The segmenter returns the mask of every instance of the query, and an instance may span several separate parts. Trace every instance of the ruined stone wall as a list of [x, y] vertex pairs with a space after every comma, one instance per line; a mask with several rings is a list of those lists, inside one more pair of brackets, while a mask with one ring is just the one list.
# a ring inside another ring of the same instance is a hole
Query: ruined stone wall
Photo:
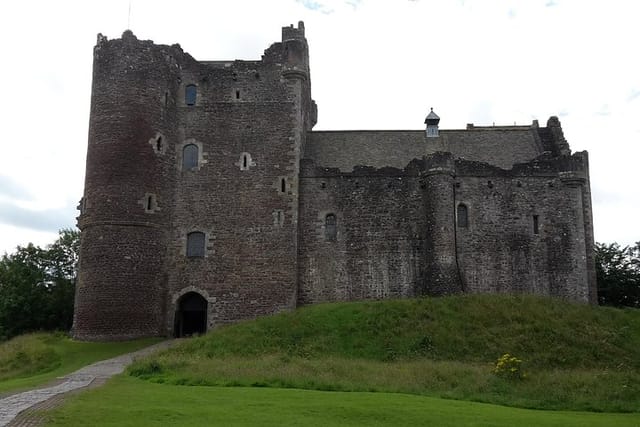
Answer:
[[574, 164], [580, 158], [568, 157], [523, 165], [511, 171], [494, 170], [478, 164], [459, 162], [455, 191], [456, 205], [462, 203], [468, 208], [468, 225], [464, 227], [456, 226], [458, 261], [461, 270], [464, 292], [510, 293], [529, 293], [561, 297], [571, 300], [589, 302], [589, 287], [587, 276], [586, 241], [582, 193], [583, 179], [575, 177]]
[[[347, 174], [334, 170], [314, 167], [309, 161], [303, 169], [301, 178], [299, 268], [299, 304], [305, 304], [332, 301], [409, 297], [423, 293], [425, 212], [417, 170], [363, 168]], [[336, 232], [333, 238], [327, 228], [327, 215], [336, 215]]]

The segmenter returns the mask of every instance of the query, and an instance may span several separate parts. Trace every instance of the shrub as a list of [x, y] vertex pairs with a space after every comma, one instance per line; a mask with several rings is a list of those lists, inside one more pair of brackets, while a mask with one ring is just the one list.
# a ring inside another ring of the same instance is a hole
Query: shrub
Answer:
[[510, 353], [505, 353], [498, 359], [493, 370], [494, 374], [500, 377], [510, 379], [522, 379], [526, 376], [523, 371], [521, 366], [522, 364], [522, 360], [516, 357], [509, 354]]

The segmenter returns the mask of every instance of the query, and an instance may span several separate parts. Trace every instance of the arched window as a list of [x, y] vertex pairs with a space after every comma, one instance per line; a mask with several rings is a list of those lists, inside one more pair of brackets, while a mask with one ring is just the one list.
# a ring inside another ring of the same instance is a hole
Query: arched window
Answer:
[[185, 91], [185, 104], [189, 106], [192, 106], [196, 104], [197, 90], [197, 89], [196, 85], [192, 84], [186, 86]]
[[325, 220], [325, 239], [328, 241], [335, 241], [337, 234], [337, 220], [336, 215], [331, 213], [326, 215]]
[[187, 244], [186, 253], [187, 257], [204, 257], [205, 253], [205, 234], [202, 232], [192, 232], [187, 234]]
[[197, 167], [199, 160], [199, 147], [195, 144], [188, 144], [183, 147], [183, 153], [182, 166], [183, 170], [189, 170]]
[[467, 206], [463, 204], [459, 204], [457, 207], [457, 226], [460, 228], [467, 228], [468, 226], [468, 210]]

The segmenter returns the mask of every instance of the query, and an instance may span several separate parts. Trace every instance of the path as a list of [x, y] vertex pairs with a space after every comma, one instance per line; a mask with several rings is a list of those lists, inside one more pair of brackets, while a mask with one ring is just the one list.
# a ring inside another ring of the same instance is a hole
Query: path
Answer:
[[[142, 349], [137, 351], [112, 358], [89, 365], [63, 377], [61, 381], [54, 385], [40, 389], [22, 392], [0, 399], [0, 427], [8, 426], [21, 412], [68, 392], [84, 388], [92, 384], [102, 384], [109, 378], [122, 372], [136, 358], [170, 346], [174, 341], [168, 340]], [[32, 425], [31, 422], [24, 425]], [[12, 425], [21, 425], [25, 423]]]

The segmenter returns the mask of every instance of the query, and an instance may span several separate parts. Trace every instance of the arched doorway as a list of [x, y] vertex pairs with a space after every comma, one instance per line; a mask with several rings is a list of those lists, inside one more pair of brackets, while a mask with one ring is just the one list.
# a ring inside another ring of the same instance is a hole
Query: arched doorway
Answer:
[[203, 296], [196, 292], [189, 292], [180, 297], [177, 303], [177, 309], [175, 314], [174, 333], [175, 337], [183, 337], [192, 335], [205, 333], [207, 328], [207, 301]]

